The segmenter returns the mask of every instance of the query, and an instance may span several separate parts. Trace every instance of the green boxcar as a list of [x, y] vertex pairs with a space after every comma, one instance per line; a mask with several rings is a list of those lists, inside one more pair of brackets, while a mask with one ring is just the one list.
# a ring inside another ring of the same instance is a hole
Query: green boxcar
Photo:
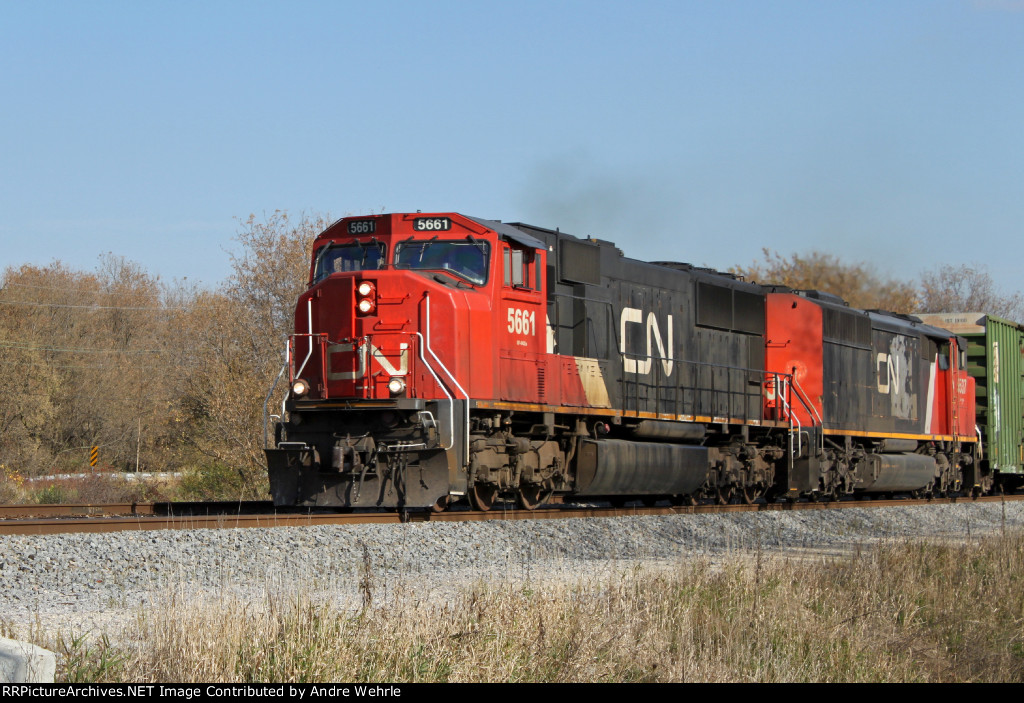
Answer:
[[976, 379], [976, 421], [982, 435], [983, 449], [982, 468], [995, 472], [996, 479], [1013, 486], [1020, 485], [1024, 472], [1024, 373], [1024, 326], [1011, 321], [982, 313], [937, 313], [917, 315], [927, 323], [947, 329], [968, 340], [967, 361], [969, 373]]

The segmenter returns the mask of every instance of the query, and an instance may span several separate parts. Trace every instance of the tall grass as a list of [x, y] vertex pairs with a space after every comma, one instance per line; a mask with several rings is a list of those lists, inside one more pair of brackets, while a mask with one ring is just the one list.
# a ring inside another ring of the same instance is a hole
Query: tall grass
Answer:
[[310, 590], [271, 590], [255, 601], [224, 592], [210, 602], [171, 592], [161, 605], [139, 613], [133, 638], [84, 643], [79, 639], [63, 639], [64, 675], [69, 680], [212, 682], [300, 681], [481, 682], [879, 681], [1024, 681], [1024, 534], [1008, 534], [963, 546], [902, 542], [864, 548], [839, 558], [801, 558], [755, 554], [735, 555], [717, 564], [698, 558], [669, 569], [627, 568], [612, 579], [582, 576], [574, 582], [480, 583], [445, 601], [424, 600], [415, 582], [389, 588], [385, 598], [372, 572], [364, 574], [356, 602], [342, 603]]

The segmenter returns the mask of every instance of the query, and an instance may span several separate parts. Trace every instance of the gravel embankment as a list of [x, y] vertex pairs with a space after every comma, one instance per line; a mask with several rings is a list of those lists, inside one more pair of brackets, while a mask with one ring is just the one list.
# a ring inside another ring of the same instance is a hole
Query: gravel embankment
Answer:
[[719, 557], [748, 550], [837, 552], [881, 538], [980, 537], [1000, 529], [1019, 530], [1024, 524], [1024, 502], [978, 504], [966, 502], [954, 505], [815, 511], [794, 511], [705, 516], [632, 517], [551, 521], [509, 521], [257, 529], [134, 532], [0, 537], [0, 624], [31, 622], [90, 627], [131, 614], [139, 605], [181, 587], [198, 595], [235, 590], [262, 592], [269, 588], [300, 584], [334, 592], [340, 597], [358, 598], [358, 584], [368, 574], [384, 593], [399, 582], [428, 598], [445, 598], [453, 587], [478, 581], [536, 581], [605, 575], [639, 562], [660, 565], [698, 556]]

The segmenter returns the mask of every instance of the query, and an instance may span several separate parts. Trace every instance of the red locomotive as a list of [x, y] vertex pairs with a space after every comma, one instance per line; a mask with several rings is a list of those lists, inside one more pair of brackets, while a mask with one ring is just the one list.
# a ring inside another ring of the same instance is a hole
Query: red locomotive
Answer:
[[863, 492], [945, 492], [986, 489], [990, 482], [975, 462], [974, 380], [964, 370], [963, 340], [910, 316], [852, 309], [830, 294], [755, 285], [725, 274], [674, 262], [649, 263], [627, 258], [611, 243], [521, 224], [509, 224], [458, 215], [414, 213], [341, 218], [315, 240], [309, 288], [298, 300], [287, 356], [291, 384], [267, 458], [275, 505], [443, 509], [453, 501], [467, 499], [480, 510], [512, 497], [530, 509], [557, 495], [561, 500], [754, 499], [761, 495], [827, 497]]

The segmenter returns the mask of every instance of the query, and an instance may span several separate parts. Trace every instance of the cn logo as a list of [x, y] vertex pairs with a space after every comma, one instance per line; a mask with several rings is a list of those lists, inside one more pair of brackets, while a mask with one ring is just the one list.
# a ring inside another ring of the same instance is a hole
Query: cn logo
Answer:
[[[400, 353], [397, 368], [392, 362], [380, 349], [371, 343], [367, 343], [357, 347], [356, 343], [341, 343], [327, 346], [327, 380], [352, 380], [364, 377], [366, 373], [368, 357], [372, 358], [389, 376], [404, 376], [408, 374], [408, 344], [403, 342], [400, 346]], [[343, 371], [333, 372], [332, 367], [332, 358], [336, 353], [355, 352], [357, 360], [357, 367], [355, 371]]]
[[[674, 362], [670, 354], [673, 347], [673, 320], [672, 315], [667, 315], [667, 345], [666, 345], [656, 318], [653, 312], [648, 313], [646, 320], [646, 354], [643, 355], [627, 350], [628, 329], [626, 325], [645, 325], [643, 312], [639, 309], [625, 307], [622, 311], [620, 319], [620, 352], [623, 356], [624, 373], [645, 375], [650, 373], [653, 361], [653, 350], [656, 345], [664, 373], [667, 377], [672, 373]], [[625, 355], [632, 354], [641, 358], [629, 358]]]
[[877, 381], [877, 392], [890, 397], [891, 412], [894, 417], [909, 419], [916, 417], [917, 407], [917, 398], [914, 390], [913, 361], [918, 353], [904, 336], [896, 335], [889, 343], [889, 353], [877, 352], [875, 362]]

